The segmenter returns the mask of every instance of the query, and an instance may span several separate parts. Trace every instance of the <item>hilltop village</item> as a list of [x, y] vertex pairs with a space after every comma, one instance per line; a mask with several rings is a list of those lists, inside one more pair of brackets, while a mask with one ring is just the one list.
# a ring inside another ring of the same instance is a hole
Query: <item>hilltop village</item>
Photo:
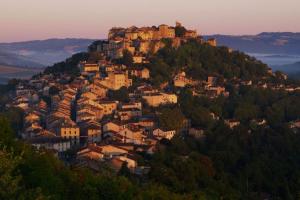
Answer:
[[[103, 52], [107, 56], [113, 59], [122, 57], [124, 50], [128, 50], [133, 56], [134, 63], [143, 63], [147, 62], [145, 56], [150, 53], [156, 53], [157, 51], [165, 46], [163, 39], [170, 39], [173, 47], [179, 47], [181, 44], [189, 39], [197, 39], [200, 43], [204, 43], [203, 37], [198, 36], [197, 31], [193, 30], [187, 30], [180, 24], [182, 23], [177, 22], [175, 27], [171, 27], [167, 25], [161, 25], [157, 27], [145, 27], [139, 28], [134, 26], [129, 28], [112, 28], [109, 32], [108, 37], [108, 41], [103, 42], [95, 47], [97, 48], [97, 51]], [[217, 44], [215, 39], [212, 38], [205, 42], [215, 47]]]
[[[148, 27], [112, 28], [109, 32], [107, 40], [96, 41], [89, 48], [89, 54], [94, 56], [90, 59], [83, 59], [76, 63], [79, 72], [76, 76], [65, 73], [42, 73], [27, 81], [20, 82], [16, 89], [13, 102], [8, 103], [6, 107], [18, 107], [25, 111], [24, 122], [24, 127], [20, 134], [23, 139], [37, 148], [43, 148], [53, 151], [63, 160], [70, 160], [74, 166], [80, 167], [85, 166], [99, 172], [104, 164], [118, 171], [125, 165], [133, 174], [142, 175], [149, 172], [149, 166], [145, 163], [139, 162], [141, 155], [151, 155], [157, 151], [158, 144], [170, 140], [177, 135], [183, 136], [187, 135], [198, 138], [205, 138], [205, 128], [193, 125], [188, 118], [182, 119], [182, 126], [171, 130], [164, 123], [163, 114], [158, 110], [162, 107], [175, 106], [179, 103], [179, 90], [188, 87], [194, 96], [206, 97], [212, 100], [221, 96], [225, 98], [229, 97], [231, 92], [225, 85], [229, 83], [236, 88], [247, 86], [292, 92], [299, 90], [298, 86], [284, 82], [287, 78], [285, 74], [279, 73], [273, 73], [271, 69], [267, 69], [265, 77], [276, 77], [282, 79], [282, 83], [268, 83], [267, 78], [258, 80], [249, 80], [236, 77], [229, 79], [213, 74], [207, 74], [205, 79], [197, 79], [184, 70], [184, 66], [170, 75], [173, 80], [156, 84], [152, 82], [151, 60], [151, 55], [155, 54], [168, 45], [175, 49], [190, 40], [196, 41], [200, 45], [205, 45], [211, 48], [217, 48], [217, 42], [214, 38], [205, 40], [194, 30], [186, 30], [178, 21], [174, 27], [164, 25]], [[220, 119], [217, 113], [209, 112], [211, 118], [216, 121], [221, 119], [231, 129], [239, 125], [240, 121], [233, 118]], [[266, 119], [251, 119], [259, 126], [267, 125]], [[75, 156], [71, 159], [67, 152], [73, 151]], [[300, 127], [299, 122], [294, 122], [293, 127]], [[233, 53], [232, 49], [226, 48], [228, 54]]]

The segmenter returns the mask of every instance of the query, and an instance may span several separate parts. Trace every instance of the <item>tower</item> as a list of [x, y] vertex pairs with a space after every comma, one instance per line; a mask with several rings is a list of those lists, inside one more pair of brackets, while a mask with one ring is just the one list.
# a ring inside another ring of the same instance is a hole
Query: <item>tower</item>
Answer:
[[176, 21], [176, 27], [181, 27], [183, 25], [178, 21]]

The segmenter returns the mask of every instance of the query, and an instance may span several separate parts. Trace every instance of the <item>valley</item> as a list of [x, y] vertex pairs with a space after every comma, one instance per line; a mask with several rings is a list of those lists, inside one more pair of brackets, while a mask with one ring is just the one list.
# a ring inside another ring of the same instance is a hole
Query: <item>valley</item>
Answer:
[[3, 84], [7, 82], [10, 79], [16, 78], [21, 79], [28, 79], [32, 76], [42, 71], [44, 69], [32, 68], [28, 68], [18, 67], [3, 65], [0, 64], [0, 83]]

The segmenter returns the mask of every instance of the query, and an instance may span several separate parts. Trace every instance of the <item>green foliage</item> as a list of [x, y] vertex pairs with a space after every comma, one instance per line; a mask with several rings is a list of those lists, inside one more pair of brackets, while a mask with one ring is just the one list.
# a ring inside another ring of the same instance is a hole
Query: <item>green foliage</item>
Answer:
[[245, 89], [240, 90], [240, 94], [234, 94], [229, 97], [226, 101], [222, 111], [224, 114], [225, 118], [231, 118], [235, 117], [243, 121], [248, 121], [252, 119], [261, 118], [265, 118], [272, 127], [276, 127], [281, 126], [285, 123], [295, 120], [299, 119], [300, 113], [299, 105], [300, 96], [298, 93], [292, 94], [287, 93], [283, 91], [274, 91], [266, 89], [249, 88]]
[[[181, 109], [187, 118], [191, 119], [192, 125], [198, 127], [207, 128], [211, 126], [213, 122], [212, 116], [210, 114], [210, 110], [206, 107], [210, 106], [208, 104], [208, 100], [204, 98], [194, 97], [189, 90], [182, 90], [180, 94], [179, 101], [181, 108]], [[221, 110], [219, 109], [215, 106], [214, 109], [218, 109], [217, 111]], [[211, 102], [211, 106], [214, 107], [212, 106], [216, 105]]]
[[170, 72], [172, 71], [171, 67], [165, 63], [164, 62], [162, 59], [157, 58], [153, 58], [151, 61], [150, 68], [149, 66], [150, 72], [150, 76], [152, 80], [153, 84], [157, 86], [166, 81], [170, 81], [172, 77]]
[[159, 121], [159, 127], [163, 129], [164, 130], [174, 130], [178, 131], [184, 127], [185, 123], [185, 118], [180, 109], [176, 107], [174, 108], [165, 108], [159, 109], [159, 117], [158, 115]]
[[16, 79], [12, 79], [10, 80], [9, 80], [7, 84], [0, 84], [0, 92], [1, 96], [0, 97], [0, 110], [3, 110], [4, 109], [4, 105], [10, 101], [9, 92], [11, 92], [15, 90], [16, 86], [16, 85], [21, 81]]
[[237, 51], [230, 53], [226, 47], [220, 47], [216, 48], [205, 44], [201, 45], [196, 40], [190, 40], [175, 50], [170, 44], [161, 49], [152, 57], [149, 68], [151, 72], [151, 75], [155, 84], [158, 80], [160, 83], [171, 80], [172, 74], [184, 67], [185, 70], [188, 76], [198, 80], [206, 79], [207, 75], [216, 74], [224, 75], [224, 78], [230, 78], [237, 77], [243, 79], [250, 79], [255, 80], [267, 75], [267, 65], [266, 65], [243, 53], [237, 52]]
[[14, 131], [10, 128], [10, 124], [8, 120], [0, 116], [0, 199], [43, 199], [47, 199], [45, 195], [41, 191], [39, 187], [35, 188], [27, 188], [24, 184], [25, 180], [21, 172], [19, 167], [23, 164], [24, 160], [23, 155], [25, 148], [15, 141]]
[[0, 119], [0, 139], [1, 137], [0, 143], [0, 147], [9, 147], [13, 144], [14, 136], [13, 130], [11, 128], [8, 120], [5, 118], [1, 116]]
[[129, 92], [127, 88], [125, 87], [124, 87], [120, 88], [121, 89], [115, 91], [111, 90], [108, 93], [109, 98], [113, 100], [116, 100], [122, 102], [129, 102]]
[[88, 62], [91, 63], [96, 63], [100, 60], [104, 58], [103, 57], [101, 53], [97, 52], [90, 52], [89, 55]]
[[67, 61], [57, 63], [50, 67], [47, 67], [44, 72], [47, 74], [53, 74], [66, 73], [74, 76], [79, 74], [78, 62], [83, 61], [88, 60], [89, 56], [89, 54], [87, 53], [78, 53], [76, 54], [75, 54], [71, 57], [67, 59], [65, 60]]
[[122, 58], [116, 60], [116, 63], [121, 64], [123, 64], [129, 67], [132, 67], [133, 65], [133, 56], [131, 52], [127, 50], [125, 50], [124, 49]]
[[[288, 191], [282, 191], [282, 189], [286, 187], [290, 190], [294, 190], [293, 194], [296, 194], [295, 181], [299, 178], [299, 172], [294, 167], [299, 164], [295, 156], [295, 152], [290, 151], [299, 151], [299, 148], [295, 146], [300, 138], [286, 129], [277, 129], [277, 131], [269, 129], [262, 129], [249, 135], [246, 134], [237, 130], [232, 133], [226, 133], [221, 129], [215, 131], [213, 135], [210, 135], [206, 147], [209, 147], [206, 151], [215, 162], [215, 167], [223, 173], [227, 173], [227, 177], [232, 181], [234, 188], [238, 189], [245, 197], [248, 195], [253, 195], [257, 197], [264, 192], [269, 193], [275, 199], [279, 197], [284, 198]], [[298, 177], [298, 178], [289, 176], [291, 169]]]
[[144, 192], [136, 199], [143, 200], [154, 200], [152, 199], [159, 200], [171, 200], [169, 199], [175, 200], [186, 199], [182, 196], [177, 194], [175, 194], [171, 192], [166, 188], [162, 186], [156, 185], [150, 185], [150, 186], [144, 189]]
[[287, 129], [281, 128], [275, 131], [271, 129], [260, 129], [252, 133], [251, 135], [247, 134], [244, 128], [232, 130], [228, 129], [220, 124], [213, 129], [212, 133], [208, 134], [205, 141], [192, 138], [175, 138], [170, 145], [164, 146], [155, 156], [151, 162], [152, 169], [150, 177], [154, 182], [160, 182], [172, 191], [179, 193], [192, 194], [201, 191], [210, 198], [239, 199], [260, 199], [262, 195], [270, 195], [270, 199], [295, 199], [299, 190], [298, 181], [300, 177], [299, 166], [300, 164], [297, 158], [297, 154], [300, 150], [298, 143], [300, 139], [300, 136], [293, 133]]
[[224, 196], [224, 198], [233, 199], [237, 198], [227, 198], [230, 197], [236, 196], [237, 193], [228, 185], [214, 178], [216, 175], [212, 160], [208, 157], [197, 152], [198, 150], [194, 147], [200, 144], [198, 141], [187, 139], [184, 141], [181, 137], [176, 137], [167, 148], [162, 148], [160, 152], [156, 154], [151, 163], [152, 170], [150, 176], [154, 181], [162, 183], [172, 191], [179, 193], [192, 194], [197, 192], [201, 192], [209, 197], [208, 199]]
[[235, 108], [234, 117], [237, 119], [243, 121], [248, 121], [252, 119], [257, 119], [258, 115], [259, 109], [258, 107], [252, 104], [248, 103], [240, 103], [236, 109]]
[[16, 172], [16, 171], [21, 159], [17, 157], [16, 157], [11, 153], [7, 152], [5, 149], [1, 149], [0, 152], [0, 199], [17, 199], [18, 195], [22, 189], [21, 190], [20, 184], [21, 178], [20, 174]]

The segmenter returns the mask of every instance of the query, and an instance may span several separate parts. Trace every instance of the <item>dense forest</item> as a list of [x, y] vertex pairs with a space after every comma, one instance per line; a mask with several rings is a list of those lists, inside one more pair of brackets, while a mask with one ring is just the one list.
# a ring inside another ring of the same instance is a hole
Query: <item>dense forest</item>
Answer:
[[241, 52], [235, 51], [231, 52], [231, 50], [226, 47], [213, 47], [207, 44], [200, 45], [196, 40], [189, 40], [178, 48], [173, 48], [168, 40], [165, 39], [165, 47], [159, 50], [155, 55], [151, 56], [151, 61], [148, 67], [151, 71], [151, 77], [153, 77], [153, 82], [160, 83], [166, 81], [170, 81], [175, 72], [184, 70], [190, 78], [191, 77], [197, 80], [205, 80], [208, 75], [220, 75], [226, 79], [230, 79], [235, 77], [245, 80], [256, 80], [266, 75], [268, 66], [259, 61]]
[[[9, 99], [9, 92], [13, 90], [17, 82], [13, 82], [6, 86], [2, 86], [0, 125], [0, 199], [150, 199], [221, 199], [225, 200], [240, 199], [256, 200], [261, 199], [300, 199], [300, 138], [299, 131], [289, 128], [289, 122], [299, 119], [300, 115], [300, 92], [289, 93], [285, 91], [257, 88], [249, 86], [243, 86], [237, 89], [229, 85], [225, 86], [230, 90], [230, 96], [226, 98], [222, 96], [212, 99], [205, 97], [193, 96], [190, 88], [176, 89], [179, 96], [179, 105], [163, 106], [157, 109], [161, 114], [159, 121], [162, 126], [168, 128], [179, 129], [183, 127], [185, 119], [190, 119], [193, 127], [202, 128], [205, 132], [205, 137], [197, 138], [190, 136], [177, 135], [171, 141], [161, 140], [157, 151], [153, 156], [141, 155], [141, 162], [146, 162], [152, 167], [148, 177], [136, 177], [129, 173], [126, 167], [122, 168], [117, 174], [104, 166], [102, 171], [96, 174], [88, 169], [81, 169], [66, 165], [53, 156], [51, 152], [35, 150], [30, 146], [16, 139], [18, 130], [22, 127], [22, 111], [15, 109], [8, 109], [3, 106]], [[171, 80], [174, 73], [183, 70], [191, 77], [198, 80], [204, 80], [209, 75], [222, 76], [227, 79], [236, 78], [256, 81], [267, 75], [267, 66], [251, 57], [239, 52], [231, 52], [225, 47], [212, 47], [208, 45], [201, 45], [191, 40], [177, 49], [171, 47], [166, 40], [166, 46], [154, 55], [150, 55], [151, 61], [148, 67], [152, 78], [151, 82], [158, 85]], [[45, 73], [70, 73], [74, 75], [78, 74], [77, 63], [83, 58], [87, 58], [92, 55], [82, 53], [46, 69]], [[123, 87], [120, 91], [109, 94], [113, 98], [125, 101], [128, 99], [128, 93]], [[232, 129], [225, 125], [224, 120], [231, 118], [239, 120], [242, 124]], [[258, 126], [252, 119], [266, 119], [267, 125]], [[124, 59], [117, 62], [131, 64], [132, 60], [128, 54]], [[214, 119], [210, 113], [215, 113], [220, 119]], [[281, 81], [276, 79], [270, 77], [270, 81]]]

